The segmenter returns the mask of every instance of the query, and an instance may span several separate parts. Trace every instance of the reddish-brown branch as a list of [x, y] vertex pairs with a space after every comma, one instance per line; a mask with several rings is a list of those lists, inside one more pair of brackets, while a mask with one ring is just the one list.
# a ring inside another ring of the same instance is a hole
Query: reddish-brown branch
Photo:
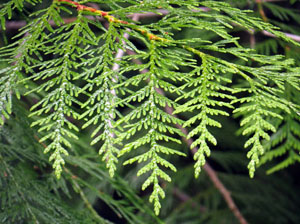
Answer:
[[[118, 22], [124, 24], [130, 24], [126, 21], [120, 20], [112, 16], [107, 12], [90, 7], [85, 6], [83, 7], [78, 7], [79, 3], [68, 0], [58, 0], [56, 1], [62, 2], [66, 2], [77, 8], [79, 10], [83, 10], [93, 12], [101, 16], [100, 20], [106, 20], [110, 22]], [[132, 18], [136, 16], [140, 18], [144, 18], [156, 16], [163, 16], [168, 14], [170, 12], [167, 10], [161, 9], [157, 9], [157, 13], [150, 12], [140, 13], [136, 13], [128, 15], [128, 18]], [[6, 29], [8, 30], [15, 29], [19, 29], [26, 25], [26, 21], [10, 21], [6, 22]], [[166, 40], [163, 38], [161, 38], [141, 29], [136, 29], [142, 34], [147, 35], [149, 39], [160, 40]], [[300, 36], [293, 34], [288, 33], [284, 33], [286, 36], [296, 41], [300, 42]], [[65, 23], [69, 23], [74, 21], [77, 18], [75, 17], [71, 18], [65, 18], [63, 19]], [[275, 35], [270, 33], [266, 31], [262, 31], [263, 34], [267, 36], [276, 37]], [[211, 9], [204, 7], [200, 7], [199, 10], [205, 11], [209, 11]], [[52, 19], [49, 23], [52, 26], [56, 26], [56, 25]], [[279, 0], [265, 0], [262, 2], [268, 2], [277, 1]], [[95, 18], [92, 16], [85, 16], [92, 20]], [[260, 1], [262, 0], [258, 0], [256, 1]]]
[[56, 0], [57, 2], [66, 3], [70, 4], [72, 7], [76, 7], [78, 11], [87, 11], [93, 13], [94, 13], [101, 16], [106, 19], [110, 22], [114, 22], [124, 24], [128, 24], [128, 22], [126, 21], [120, 20], [113, 16], [109, 15], [109, 12], [108, 12], [101, 10], [96, 9], [92, 7], [86, 6], [70, 0]]
[[[55, 0], [58, 2], [70, 4], [72, 7], [76, 7], [77, 9], [78, 10], [91, 12], [101, 16], [111, 23], [116, 23], [128, 25], [129, 24], [127, 21], [121, 20], [111, 15], [109, 15], [109, 12], [107, 12], [90, 7], [83, 5], [80, 4], [71, 0]], [[147, 31], [139, 28], [132, 28], [135, 30], [146, 36], [151, 40], [161, 41], [165, 42], [169, 42], [170, 40], [163, 38], [162, 38]], [[135, 24], [130, 24], [133, 25]]]

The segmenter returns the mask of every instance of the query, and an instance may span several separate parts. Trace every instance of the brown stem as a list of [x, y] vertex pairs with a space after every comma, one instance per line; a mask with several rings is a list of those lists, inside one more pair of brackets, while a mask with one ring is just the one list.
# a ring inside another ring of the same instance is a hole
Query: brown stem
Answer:
[[[288, 33], [284, 33], [286, 36], [294, 40], [295, 41], [300, 42], [300, 36], [298, 35]], [[267, 31], [262, 31], [262, 35], [263, 34], [266, 36], [272, 37], [276, 37], [275, 35]]]
[[248, 32], [250, 36], [249, 40], [250, 42], [250, 48], [254, 49], [256, 44], [255, 33], [254, 32], [256, 31], [252, 30]]
[[256, 0], [256, 4], [257, 2], [259, 12], [264, 22], [267, 22], [268, 20], [263, 9], [263, 7], [262, 0]]

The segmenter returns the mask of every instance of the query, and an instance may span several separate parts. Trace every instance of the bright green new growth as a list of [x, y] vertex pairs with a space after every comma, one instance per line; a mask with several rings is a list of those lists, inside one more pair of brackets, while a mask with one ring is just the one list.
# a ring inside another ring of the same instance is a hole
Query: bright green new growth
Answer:
[[[176, 125], [189, 128], [188, 138], [195, 138], [191, 148], [198, 147], [198, 151], [194, 154], [196, 178], [205, 162], [205, 157], [211, 155], [211, 145], [217, 145], [217, 140], [211, 131], [212, 127], [222, 128], [222, 124], [216, 119], [218, 115], [230, 116], [232, 113], [243, 117], [240, 123], [243, 135], [249, 136], [244, 146], [249, 150], [247, 156], [250, 160], [248, 167], [252, 178], [262, 155], [264, 162], [284, 153], [293, 145], [295, 150], [291, 150], [289, 158], [269, 172], [272, 172], [299, 160], [298, 147], [292, 135], [282, 134], [280, 140], [287, 139], [284, 145], [264, 155], [264, 140], [270, 141], [270, 133], [275, 133], [278, 127], [299, 137], [299, 123], [292, 121], [299, 119], [296, 107], [299, 102], [291, 102], [289, 97], [284, 98], [283, 94], [291, 94], [299, 90], [299, 69], [293, 67], [293, 61], [280, 56], [268, 56], [258, 55], [252, 50], [240, 46], [237, 39], [230, 35], [228, 30], [233, 28], [233, 24], [249, 29], [266, 30], [287, 41], [293, 42], [271, 25], [249, 16], [246, 12], [232, 7], [228, 4], [217, 1], [188, 1], [174, 0], [169, 3], [158, 1], [131, 1], [126, 9], [117, 4], [107, 4], [112, 14], [126, 23], [110, 21], [106, 29], [96, 17], [85, 17], [85, 13], [100, 16], [95, 14], [78, 9], [77, 15], [63, 2], [54, 1], [51, 6], [34, 14], [37, 18], [33, 20], [17, 35], [20, 39], [10, 46], [0, 49], [1, 58], [6, 60], [8, 66], [0, 71], [0, 113], [5, 116], [0, 118], [1, 125], [12, 111], [11, 97], [14, 92], [19, 99], [22, 85], [29, 89], [26, 94], [40, 99], [31, 108], [32, 126], [38, 126], [43, 136], [40, 141], [46, 145], [44, 153], [49, 153], [57, 179], [61, 174], [66, 157], [73, 151], [70, 139], [77, 139], [80, 128], [74, 125], [74, 120], [83, 121], [82, 128], [93, 127], [91, 144], [100, 145], [99, 153], [105, 162], [111, 176], [116, 172], [119, 157], [129, 155], [124, 164], [142, 163], [137, 175], [149, 175], [142, 186], [143, 191], [153, 184], [153, 189], [150, 199], [157, 215], [161, 206], [160, 199], [166, 197], [160, 183], [164, 181], [170, 182], [171, 178], [166, 169], [176, 171], [176, 167], [167, 160], [164, 155], [186, 155], [172, 148], [173, 143], [181, 144], [180, 138], [184, 136]], [[161, 7], [169, 11], [168, 15], [156, 22], [147, 25], [134, 23], [125, 16], [131, 13], [154, 11]], [[212, 31], [219, 39], [215, 42], [207, 41], [199, 36], [189, 39], [182, 39], [172, 36], [172, 31], [188, 29]], [[66, 25], [60, 16], [62, 11], [76, 16], [76, 20]], [[165, 111], [166, 107], [173, 108], [180, 117], [187, 113], [196, 113], [187, 119], [180, 119]], [[116, 53], [119, 49], [133, 51], [134, 55], [127, 55], [116, 61]], [[272, 118], [282, 120], [284, 113], [288, 114], [286, 126], [273, 125]], [[237, 64], [226, 58], [240, 59], [253, 62], [252, 66]], [[22, 9], [21, 1], [12, 1], [16, 6], [7, 7]], [[50, 27], [49, 20], [54, 20], [56, 27]], [[125, 32], [132, 36], [128, 41], [124, 36]], [[207, 7], [211, 11], [203, 11], [198, 7]], [[214, 53], [221, 53], [225, 57], [215, 57]], [[270, 145], [274, 146], [279, 143], [276, 139]], [[120, 68], [114, 70], [116, 63]]]
[[225, 100], [232, 100], [236, 98], [228, 93], [232, 93], [232, 89], [226, 86], [226, 83], [231, 83], [230, 79], [223, 77], [227, 69], [225, 67], [215, 64], [213, 59], [202, 53], [200, 54], [201, 60], [201, 66], [195, 68], [190, 74], [189, 81], [182, 88], [189, 87], [191, 90], [184, 94], [182, 97], [191, 99], [176, 110], [177, 113], [182, 112], [199, 110], [200, 112], [186, 121], [183, 127], [193, 125], [198, 119], [200, 124], [190, 132], [187, 137], [191, 138], [195, 136], [200, 136], [192, 143], [191, 148], [199, 146], [199, 150], [195, 153], [194, 158], [196, 161], [195, 166], [195, 176], [198, 177], [202, 167], [205, 163], [205, 153], [208, 157], [211, 152], [208, 144], [217, 145], [217, 141], [208, 128], [209, 126], [221, 128], [221, 123], [210, 117], [211, 116], [219, 115], [230, 116], [227, 112], [223, 110], [214, 108], [215, 107], [223, 107], [234, 108], [229, 102], [225, 102]]
[[144, 136], [129, 142], [124, 147], [119, 154], [120, 156], [144, 145], [147, 145], [148, 150], [144, 153], [127, 160], [123, 165], [135, 163], [148, 162], [137, 173], [138, 176], [149, 172], [151, 173], [142, 186], [143, 191], [153, 183], [153, 191], [150, 197], [150, 202], [154, 202], [155, 211], [158, 215], [161, 206], [159, 201], [159, 197], [164, 198], [165, 194], [159, 183], [160, 179], [166, 181], [170, 182], [172, 178], [160, 167], [166, 167], [176, 172], [175, 166], [159, 155], [162, 154], [175, 154], [183, 156], [186, 154], [165, 146], [161, 145], [161, 141], [167, 142], [172, 141], [181, 144], [180, 140], [173, 137], [168, 136], [167, 133], [176, 134], [179, 136], [183, 136], [180, 130], [172, 126], [172, 124], [183, 124], [182, 120], [178, 119], [167, 113], [162, 108], [167, 106], [175, 108], [179, 105], [158, 92], [156, 88], [161, 88], [169, 92], [175, 91], [176, 87], [170, 83], [162, 81], [169, 78], [175, 81], [181, 80], [180, 73], [168, 71], [168, 61], [171, 61], [175, 64], [182, 64], [181, 59], [178, 55], [174, 56], [170, 55], [165, 52], [159, 50], [160, 45], [165, 47], [169, 46], [152, 40], [147, 46], [149, 51], [133, 58], [137, 59], [142, 58], [149, 61], [146, 65], [136, 65], [133, 69], [138, 70], [149, 69], [146, 72], [128, 79], [121, 84], [127, 86], [131, 84], [135, 85], [139, 85], [141, 81], [146, 80], [146, 85], [136, 92], [131, 92], [130, 96], [124, 99], [125, 102], [144, 101], [140, 105], [136, 107], [119, 122], [130, 122], [124, 127], [128, 129], [124, 134], [123, 138], [127, 139], [135, 135], [136, 131], [140, 131], [142, 128], [146, 130]]

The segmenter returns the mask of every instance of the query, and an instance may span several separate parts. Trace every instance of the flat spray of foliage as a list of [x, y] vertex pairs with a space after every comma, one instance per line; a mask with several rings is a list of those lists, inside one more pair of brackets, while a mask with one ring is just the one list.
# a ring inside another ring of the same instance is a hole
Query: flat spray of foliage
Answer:
[[[207, 157], [211, 154], [211, 146], [217, 145], [217, 140], [211, 131], [212, 127], [222, 128], [222, 124], [217, 120], [218, 116], [228, 116], [241, 117], [241, 133], [247, 137], [244, 147], [248, 150], [247, 156], [249, 160], [248, 166], [250, 177], [254, 176], [255, 169], [265, 152], [263, 140], [270, 141], [270, 134], [276, 133], [277, 127], [272, 120], [278, 120], [299, 118], [297, 102], [291, 101], [290, 94], [299, 94], [300, 69], [295, 67], [292, 60], [280, 55], [268, 56], [257, 54], [254, 50], [242, 47], [238, 39], [227, 32], [235, 26], [243, 27], [248, 30], [265, 30], [288, 42], [295, 43], [273, 26], [221, 1], [175, 0], [166, 1], [152, 0], [137, 1], [133, 0], [125, 1], [95, 0], [106, 12], [89, 6], [89, 1], [54, 0], [48, 7], [32, 13], [28, 23], [15, 38], [15, 42], [0, 49], [1, 60], [8, 65], [0, 70], [0, 119], [2, 126], [14, 111], [14, 96], [20, 99], [22, 95], [34, 99], [30, 109], [31, 125], [39, 128], [40, 137], [39, 142], [45, 145], [44, 152], [48, 154], [58, 179], [61, 175], [65, 164], [74, 152], [74, 140], [79, 139], [81, 129], [93, 127], [91, 135], [91, 144], [97, 146], [111, 177], [115, 175], [119, 158], [126, 157], [124, 164], [141, 163], [137, 176], [147, 175], [142, 186], [143, 190], [151, 186], [150, 202], [153, 202], [155, 213], [159, 214], [161, 206], [160, 199], [165, 197], [165, 192], [160, 183], [164, 181], [170, 182], [171, 178], [168, 170], [176, 171], [176, 167], [168, 161], [166, 155], [185, 156], [185, 152], [175, 150], [170, 142], [181, 144], [181, 138], [185, 135], [174, 125], [182, 125], [190, 130], [186, 137], [195, 139], [192, 147], [198, 146], [199, 150], [194, 156], [195, 177], [199, 175]], [[22, 11], [24, 4], [38, 4], [39, 0], [12, 0], [2, 6], [0, 13], [2, 29], [5, 29], [5, 18], [10, 18], [13, 10]], [[156, 22], [146, 23], [133, 21], [127, 16], [133, 13], [153, 12], [159, 14], [159, 9], [167, 10], [167, 15]], [[189, 29], [209, 31], [217, 36], [216, 41], [208, 40], [200, 36], [188, 39], [181, 39], [180, 31]], [[280, 139], [287, 137], [288, 141], [279, 149], [264, 157], [263, 162], [273, 158], [276, 153], [284, 153], [294, 141], [282, 133]], [[299, 122], [296, 126], [282, 127], [299, 135]], [[116, 53], [121, 49], [132, 53], [116, 59]], [[76, 17], [72, 22], [65, 23], [61, 14]], [[234, 63], [235, 59], [251, 61], [251, 65]], [[298, 152], [294, 152], [294, 160], [284, 161], [288, 163], [299, 161]], [[166, 112], [165, 107], [173, 107], [175, 116]], [[286, 166], [288, 164], [280, 164], [275, 170]], [[183, 114], [188, 114], [188, 119], [181, 119]], [[126, 39], [124, 33], [130, 34], [130, 39]], [[51, 26], [49, 21], [54, 21], [55, 25]]]

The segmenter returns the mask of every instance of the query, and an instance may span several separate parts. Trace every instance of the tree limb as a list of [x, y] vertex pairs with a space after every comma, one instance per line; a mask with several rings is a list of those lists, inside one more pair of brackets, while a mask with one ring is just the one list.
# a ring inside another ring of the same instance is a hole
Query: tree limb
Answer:
[[[136, 13], [128, 15], [128, 18], [133, 18], [137, 16], [141, 19], [143, 18], [147, 18], [157, 16], [164, 16], [168, 14], [170, 12], [167, 10], [161, 9], [157, 9], [157, 13], [150, 12], [140, 13]], [[21, 28], [26, 25], [26, 21], [8, 21], [5, 26], [7, 30], [17, 30]], [[284, 32], [285, 35], [290, 38], [298, 42], [300, 42], [300, 36], [295, 34], [287, 33]], [[71, 17], [69, 18], [63, 18], [64, 22], [68, 23], [72, 22], [76, 20], [76, 17]], [[264, 30], [262, 32], [263, 35], [271, 37], [276, 37], [276, 36]], [[205, 11], [209, 11], [210, 9], [205, 7], [201, 7], [198, 9]], [[49, 23], [51, 26], [55, 27], [56, 25], [52, 19]], [[92, 20], [96, 20], [94, 16], [85, 16], [88, 18]], [[99, 21], [106, 21], [103, 17], [99, 17]], [[265, 0], [262, 2], [271, 2], [276, 0]]]

